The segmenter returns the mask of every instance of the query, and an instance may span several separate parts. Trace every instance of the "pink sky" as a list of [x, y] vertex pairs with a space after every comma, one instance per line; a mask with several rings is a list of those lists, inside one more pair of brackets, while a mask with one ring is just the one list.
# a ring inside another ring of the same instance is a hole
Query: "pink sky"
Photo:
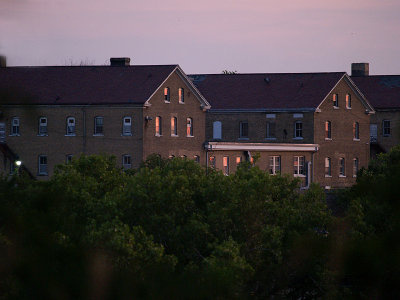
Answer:
[[355, 62], [370, 62], [370, 74], [400, 74], [400, 0], [394, 0], [224, 0], [140, 0], [0, 0], [0, 53], [7, 56], [8, 65], [59, 65], [78, 64], [82, 61], [100, 65], [108, 63], [110, 57], [129, 56], [132, 64], [180, 64], [186, 73], [219, 73], [225, 69], [243, 72], [293, 72], [350, 71], [350, 63]]

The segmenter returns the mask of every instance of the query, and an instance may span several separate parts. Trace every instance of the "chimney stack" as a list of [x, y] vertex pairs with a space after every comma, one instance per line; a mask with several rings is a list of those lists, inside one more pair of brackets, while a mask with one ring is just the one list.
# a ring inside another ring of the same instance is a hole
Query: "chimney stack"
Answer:
[[351, 76], [369, 76], [369, 63], [352, 63], [351, 66], [352, 71], [351, 72]]
[[0, 66], [1, 68], [5, 68], [7, 65], [6, 61], [6, 57], [4, 56], [0, 56]]
[[130, 58], [128, 57], [120, 57], [118, 58], [110, 58], [110, 65], [113, 66], [130, 66]]

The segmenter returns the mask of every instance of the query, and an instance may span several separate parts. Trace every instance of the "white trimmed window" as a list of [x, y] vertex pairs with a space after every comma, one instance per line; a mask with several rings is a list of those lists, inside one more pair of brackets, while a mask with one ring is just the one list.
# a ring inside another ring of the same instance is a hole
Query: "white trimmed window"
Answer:
[[187, 131], [186, 133], [187, 137], [193, 137], [193, 119], [191, 118], [187, 118]]
[[94, 131], [94, 135], [103, 135], [104, 133], [104, 118], [102, 117], [95, 117]]
[[248, 130], [248, 122], [247, 122], [243, 121], [245, 122], [240, 122], [240, 138], [248, 138], [249, 135]]
[[132, 134], [132, 118], [130, 117], [124, 117], [123, 120], [123, 126], [122, 135], [127, 136], [131, 136]]
[[47, 129], [47, 118], [45, 117], [41, 117], [39, 118], [38, 131], [38, 135], [41, 136], [46, 136], [48, 132]]
[[391, 134], [391, 124], [390, 120], [383, 120], [382, 123], [382, 130], [383, 136], [390, 136]]
[[69, 117], [67, 118], [66, 135], [69, 136], [75, 136], [76, 132], [76, 125], [75, 118], [73, 117]]
[[213, 139], [222, 139], [222, 123], [219, 121], [214, 121], [213, 124]]
[[333, 94], [333, 106], [334, 108], [338, 108], [339, 107], [338, 98], [338, 94]]
[[331, 177], [331, 159], [330, 157], [326, 157], [325, 160], [325, 177]]
[[330, 139], [332, 138], [331, 133], [331, 123], [330, 121], [326, 121], [325, 124], [325, 139]]
[[178, 97], [179, 103], [184, 103], [184, 90], [183, 88], [179, 88], [178, 91]]
[[48, 169], [47, 156], [45, 155], [39, 155], [38, 160], [38, 175], [48, 175]]
[[339, 177], [344, 177], [346, 176], [345, 169], [345, 158], [341, 157], [340, 159], [339, 157]]
[[347, 109], [351, 109], [351, 96], [350, 94], [346, 94], [346, 107]]
[[20, 134], [20, 119], [17, 117], [13, 117], [11, 123], [11, 135], [14, 136], [19, 136]]
[[294, 124], [294, 138], [302, 139], [301, 138], [303, 137], [302, 130], [302, 122], [300, 121], [296, 121]]
[[161, 116], [157, 116], [155, 122], [155, 135], [157, 136], [161, 136], [162, 134], [162, 118]]
[[305, 176], [305, 170], [304, 166], [305, 162], [305, 157], [303, 156], [294, 156], [294, 176]]
[[353, 161], [353, 177], [357, 177], [357, 174], [359, 170], [359, 162], [358, 158], [354, 158]]
[[271, 175], [275, 175], [281, 172], [281, 157], [279, 156], [270, 156], [269, 163], [269, 172]]
[[169, 103], [170, 101], [170, 89], [169, 87], [165, 87], [164, 90], [164, 101]]
[[178, 136], [177, 131], [177, 118], [175, 117], [171, 117], [171, 136]]
[[122, 165], [124, 170], [131, 169], [131, 156], [129, 155], [123, 155], [122, 158]]
[[359, 124], [358, 122], [354, 122], [353, 125], [353, 139], [355, 140], [359, 140]]

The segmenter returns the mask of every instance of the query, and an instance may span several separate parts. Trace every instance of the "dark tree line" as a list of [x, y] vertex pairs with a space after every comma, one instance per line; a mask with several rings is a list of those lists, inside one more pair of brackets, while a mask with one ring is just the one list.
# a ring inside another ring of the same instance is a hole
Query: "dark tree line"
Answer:
[[53, 177], [48, 181], [34, 181], [21, 174], [0, 180], [0, 299], [237, 299], [256, 298], [334, 299], [343, 298], [388, 299], [398, 294], [400, 256], [399, 221], [400, 147], [372, 162], [369, 168], [360, 172], [357, 185], [338, 196], [346, 212], [344, 216], [336, 217], [326, 208], [324, 191], [313, 185], [306, 191], [300, 191], [298, 181], [288, 176], [271, 176], [258, 168], [243, 162], [235, 174], [228, 176], [213, 170], [206, 170], [193, 161], [181, 159], [164, 160], [156, 156], [149, 157], [140, 168], [126, 172], [116, 167], [115, 158], [102, 156], [83, 156], [69, 164], [58, 166]]

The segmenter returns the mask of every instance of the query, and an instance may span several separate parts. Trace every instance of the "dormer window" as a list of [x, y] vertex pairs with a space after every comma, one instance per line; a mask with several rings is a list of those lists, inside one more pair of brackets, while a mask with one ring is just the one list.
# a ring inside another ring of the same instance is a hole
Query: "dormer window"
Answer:
[[183, 104], [184, 102], [184, 90], [183, 88], [179, 88], [178, 92], [179, 102], [179, 103]]
[[169, 103], [170, 101], [170, 89], [171, 88], [167, 87], [165, 88], [164, 89], [164, 101]]

